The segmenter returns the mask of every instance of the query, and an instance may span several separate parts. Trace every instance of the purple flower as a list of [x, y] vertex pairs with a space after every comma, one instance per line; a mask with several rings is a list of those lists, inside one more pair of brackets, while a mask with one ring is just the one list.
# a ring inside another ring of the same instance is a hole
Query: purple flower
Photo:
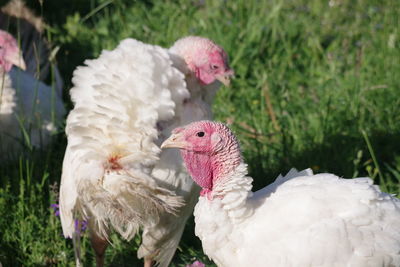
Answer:
[[203, 267], [207, 266], [202, 262], [197, 260], [191, 264], [185, 266], [188, 267]]
[[[84, 232], [87, 228], [87, 224], [88, 224], [86, 220], [83, 220], [81, 221], [77, 219], [75, 219], [75, 229], [76, 233], [80, 234], [80, 233]], [[50, 205], [50, 206], [53, 210], [54, 211], [54, 215], [58, 217], [60, 216], [59, 205], [60, 204], [55, 203], [53, 204]]]
[[60, 214], [59, 208], [59, 204], [54, 203], [56, 204], [51, 204], [50, 207], [53, 208], [54, 214], [54, 215], [58, 217]]
[[81, 220], [75, 219], [75, 229], [76, 233], [80, 234], [80, 233], [84, 232], [87, 228], [87, 221], [85, 220], [79, 221]]

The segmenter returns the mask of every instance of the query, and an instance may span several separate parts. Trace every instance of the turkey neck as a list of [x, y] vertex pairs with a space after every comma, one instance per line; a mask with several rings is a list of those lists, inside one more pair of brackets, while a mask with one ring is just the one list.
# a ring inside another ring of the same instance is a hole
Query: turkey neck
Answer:
[[[15, 106], [16, 106], [15, 91], [16, 90], [12, 88], [12, 83], [9, 74], [3, 70], [0, 66], [0, 115], [8, 114], [12, 114]], [[6, 130], [6, 126], [5, 128], [2, 130]]]
[[211, 200], [216, 194], [223, 199], [225, 185], [231, 183], [232, 177], [236, 176], [235, 172], [238, 166], [242, 163], [242, 159], [239, 147], [235, 140], [227, 139], [227, 141], [218, 143], [214, 153], [202, 153], [186, 150], [181, 150], [182, 157], [192, 178], [198, 185], [202, 187], [201, 196], [205, 195]]
[[219, 253], [225, 254], [222, 251], [229, 253], [232, 247], [225, 245], [232, 242], [237, 236], [241, 234], [238, 228], [241, 224], [246, 224], [246, 219], [250, 217], [254, 214], [255, 208], [248, 199], [251, 195], [252, 179], [246, 175], [247, 171], [247, 165], [241, 162], [228, 176], [224, 178], [224, 183], [218, 182], [214, 185], [213, 190], [206, 196], [201, 196], [194, 210], [195, 226], [195, 234], [199, 237], [202, 242], [203, 248], [206, 254], [212, 258], [218, 265], [225, 266], [230, 266], [223, 263], [224, 259], [219, 257]]

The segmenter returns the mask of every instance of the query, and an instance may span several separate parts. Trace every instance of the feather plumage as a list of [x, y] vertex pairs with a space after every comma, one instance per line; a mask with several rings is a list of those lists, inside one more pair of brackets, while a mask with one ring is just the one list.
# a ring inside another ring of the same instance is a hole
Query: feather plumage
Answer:
[[172, 64], [165, 50], [155, 46], [147, 45], [132, 39], [127, 39], [120, 44], [116, 50], [103, 52], [99, 59], [85, 61], [86, 67], [79, 67], [74, 73], [73, 82], [76, 86], [70, 90], [75, 107], [68, 116], [66, 132], [68, 136], [68, 146], [64, 162], [60, 201], [64, 235], [71, 236], [75, 230], [73, 213], [75, 209], [82, 211], [85, 218], [92, 216], [96, 220], [99, 232], [105, 237], [109, 223], [127, 239], [132, 238], [139, 226], [145, 224], [145, 220], [156, 220], [157, 213], [163, 211], [171, 212], [182, 205], [180, 199], [158, 185], [150, 175], [150, 168], [158, 159], [159, 148], [154, 144], [157, 134], [156, 124], [158, 120], [169, 120], [174, 114], [175, 103], [171, 100], [171, 91], [179, 90], [187, 94], [182, 74], [171, 66]]
[[[196, 234], [202, 241], [204, 251], [220, 266], [248, 266], [250, 258], [252, 266], [400, 266], [400, 260], [400, 201], [388, 194], [381, 192], [369, 178], [342, 179], [332, 174], [312, 174], [311, 169], [300, 172], [292, 169], [287, 176], [278, 178], [274, 183], [252, 195], [247, 186], [226, 188], [224, 198], [211, 201], [201, 197], [195, 209]], [[251, 181], [242, 170], [231, 177], [232, 183], [245, 180]], [[247, 192], [249, 196], [244, 199], [240, 197]], [[245, 166], [240, 167], [245, 170]]]

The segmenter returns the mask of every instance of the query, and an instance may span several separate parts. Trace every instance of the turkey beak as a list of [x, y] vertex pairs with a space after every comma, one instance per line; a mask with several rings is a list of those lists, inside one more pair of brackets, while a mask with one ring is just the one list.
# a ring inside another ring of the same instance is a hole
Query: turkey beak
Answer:
[[180, 133], [173, 133], [172, 135], [161, 144], [161, 148], [178, 148], [183, 149], [187, 147], [187, 142], [183, 140], [183, 135]]
[[231, 69], [222, 74], [216, 75], [216, 79], [220, 81], [223, 84], [228, 87], [230, 84], [231, 77], [234, 75], [233, 69], [232, 71]]
[[26, 70], [26, 65], [23, 59], [22, 55], [18, 49], [16, 52], [7, 54], [5, 57], [6, 60], [13, 65], [17, 66], [18, 67], [23, 70]]

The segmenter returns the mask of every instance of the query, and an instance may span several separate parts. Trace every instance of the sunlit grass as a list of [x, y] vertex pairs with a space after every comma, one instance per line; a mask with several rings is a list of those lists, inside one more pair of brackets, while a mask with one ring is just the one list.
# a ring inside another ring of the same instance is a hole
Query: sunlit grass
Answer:
[[[316, 172], [333, 172], [343, 177], [370, 176], [387, 192], [400, 193], [400, 85], [398, 75], [400, 71], [399, 26], [400, 2], [394, 0], [384, 1], [279, 1], [178, 1], [136, 2], [119, 0], [111, 1], [92, 1], [81, 9], [87, 12], [71, 14], [58, 20], [52, 17], [48, 32], [53, 42], [61, 47], [58, 56], [58, 64], [68, 85], [74, 69], [83, 59], [97, 57], [102, 49], [113, 49], [121, 39], [130, 37], [167, 47], [180, 37], [187, 35], [201, 35], [211, 38], [227, 50], [236, 75], [230, 88], [221, 88], [213, 107], [216, 119], [229, 123], [240, 139], [244, 154], [257, 188], [267, 185], [280, 173], [287, 172], [292, 166], [300, 169], [310, 167]], [[10, 161], [0, 163], [0, 261], [4, 266], [73, 265], [72, 241], [63, 239], [58, 218], [54, 216], [50, 205], [56, 201], [63, 155], [66, 139], [61, 133], [55, 137], [52, 144], [42, 151], [31, 149]], [[128, 243], [112, 235], [113, 246], [107, 250], [107, 266], [140, 266], [135, 254], [140, 238]], [[190, 221], [172, 265], [180, 267], [197, 259], [208, 262], [202, 252], [199, 240], [193, 236], [193, 223]], [[84, 238], [82, 249], [85, 266], [95, 265], [88, 241]], [[48, 14], [45, 0], [43, 8], [44, 14]], [[52, 13], [62, 15], [62, 8]]]

